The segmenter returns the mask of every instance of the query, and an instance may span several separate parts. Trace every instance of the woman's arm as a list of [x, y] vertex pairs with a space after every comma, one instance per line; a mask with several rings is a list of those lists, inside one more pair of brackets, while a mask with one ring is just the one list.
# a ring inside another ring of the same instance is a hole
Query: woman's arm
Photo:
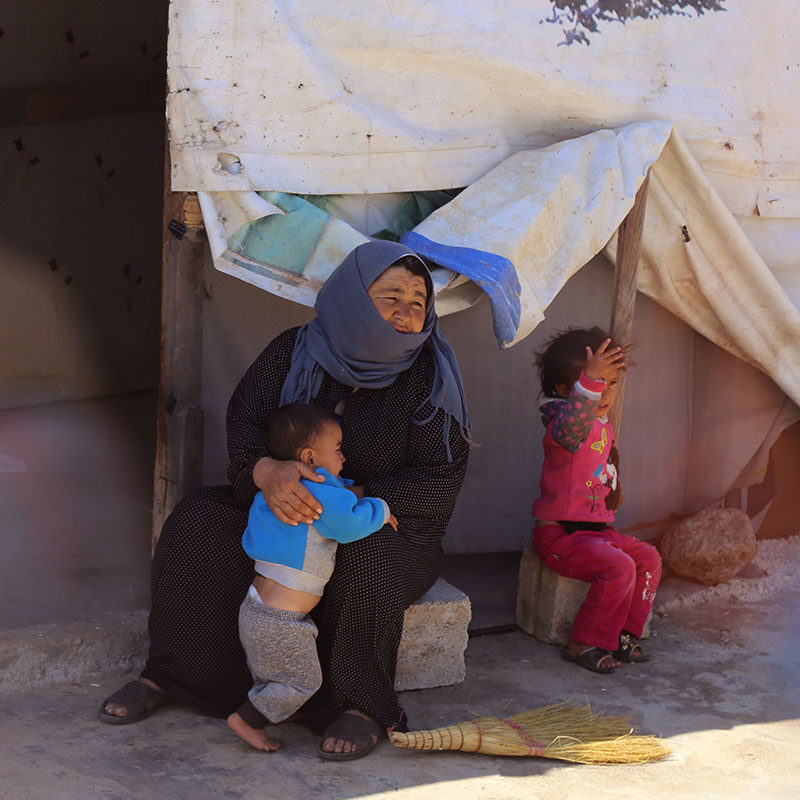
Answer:
[[279, 462], [270, 458], [267, 432], [271, 415], [279, 407], [282, 387], [290, 365], [297, 329], [291, 329], [280, 334], [269, 344], [248, 369], [236, 388], [228, 404], [226, 426], [229, 460], [228, 477], [233, 486], [236, 500], [243, 505], [249, 504], [257, 491], [263, 491], [267, 504], [281, 521], [292, 524], [313, 522], [318, 516], [319, 504], [300, 482], [301, 477], [319, 480], [315, 472], [299, 462]]
[[323, 480], [314, 469], [298, 461], [278, 461], [266, 456], [257, 462], [253, 470], [253, 482], [261, 490], [267, 504], [280, 521], [293, 525], [300, 523], [311, 524], [318, 520], [323, 510], [323, 506], [307, 489], [301, 482], [301, 477], [316, 482]]
[[234, 488], [236, 499], [244, 504], [250, 503], [258, 488], [253, 480], [253, 470], [259, 460], [269, 455], [267, 430], [270, 418], [279, 405], [282, 386], [290, 365], [296, 332], [293, 328], [282, 333], [272, 340], [247, 370], [234, 391], [228, 404], [226, 420], [227, 445], [229, 458], [228, 477]]

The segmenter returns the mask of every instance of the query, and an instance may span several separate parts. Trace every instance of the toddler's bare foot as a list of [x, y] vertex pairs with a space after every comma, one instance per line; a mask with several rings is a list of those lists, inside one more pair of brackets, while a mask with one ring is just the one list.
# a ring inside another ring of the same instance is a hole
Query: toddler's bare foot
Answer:
[[247, 724], [237, 712], [233, 712], [227, 719], [228, 726], [247, 743], [257, 750], [266, 751], [274, 751], [280, 748], [280, 743], [268, 736], [264, 730], [253, 728]]

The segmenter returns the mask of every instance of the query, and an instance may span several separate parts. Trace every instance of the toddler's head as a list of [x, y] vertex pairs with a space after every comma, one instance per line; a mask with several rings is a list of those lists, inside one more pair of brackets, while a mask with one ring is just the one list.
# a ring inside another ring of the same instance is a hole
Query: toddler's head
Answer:
[[300, 403], [291, 403], [281, 407], [274, 412], [271, 418], [269, 428], [269, 444], [271, 457], [277, 460], [297, 460], [313, 468], [322, 467], [335, 476], [339, 476], [345, 459], [341, 449], [342, 441], [342, 431], [338, 417], [325, 409]]
[[[580, 375], [587, 362], [586, 350], [588, 346], [594, 353], [605, 340], [610, 338], [606, 332], [597, 326], [590, 329], [570, 329], [558, 334], [550, 340], [544, 349], [536, 354], [536, 365], [540, 373], [542, 392], [546, 397], [565, 397]], [[618, 346], [612, 339], [608, 349]]]

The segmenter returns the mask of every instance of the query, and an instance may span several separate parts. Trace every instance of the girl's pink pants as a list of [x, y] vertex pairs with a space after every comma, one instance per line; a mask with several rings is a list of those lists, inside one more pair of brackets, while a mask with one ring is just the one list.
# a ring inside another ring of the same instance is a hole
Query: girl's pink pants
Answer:
[[570, 534], [561, 525], [553, 524], [534, 528], [532, 538], [533, 548], [543, 563], [560, 575], [591, 583], [590, 589], [575, 618], [571, 638], [576, 642], [612, 651], [617, 650], [620, 631], [624, 629], [635, 636], [640, 637], [654, 602], [661, 575], [661, 559], [655, 547], [610, 527], [600, 531], [576, 531]]

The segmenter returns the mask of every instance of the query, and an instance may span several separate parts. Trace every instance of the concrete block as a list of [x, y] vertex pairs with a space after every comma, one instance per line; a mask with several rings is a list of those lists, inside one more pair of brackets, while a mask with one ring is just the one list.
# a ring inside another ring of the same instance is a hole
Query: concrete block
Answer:
[[143, 666], [147, 650], [147, 610], [142, 609], [131, 613], [116, 613], [100, 616], [91, 621], [63, 624], [47, 624], [4, 631], [0, 646], [0, 691], [23, 689], [68, 682], [83, 682], [91, 675], [113, 670], [122, 672], [137, 671]]
[[516, 621], [520, 628], [541, 641], [549, 643], [567, 643], [574, 618], [589, 589], [588, 583], [560, 576], [542, 563], [531, 547], [526, 547], [523, 552], [520, 564], [516, 614]]
[[468, 627], [471, 617], [471, 607], [469, 599], [464, 593], [439, 578], [427, 593], [418, 601], [406, 610], [404, 628], [399, 650], [395, 686], [397, 690], [420, 689], [451, 685], [462, 682], [466, 675], [464, 654], [468, 641]]
[[[589, 583], [561, 576], [542, 563], [531, 547], [525, 547], [520, 564], [516, 612], [516, 621], [521, 629], [543, 642], [554, 644], [562, 644], [568, 641], [575, 617], [589, 590]], [[641, 638], [647, 638], [650, 634], [649, 617]]]

